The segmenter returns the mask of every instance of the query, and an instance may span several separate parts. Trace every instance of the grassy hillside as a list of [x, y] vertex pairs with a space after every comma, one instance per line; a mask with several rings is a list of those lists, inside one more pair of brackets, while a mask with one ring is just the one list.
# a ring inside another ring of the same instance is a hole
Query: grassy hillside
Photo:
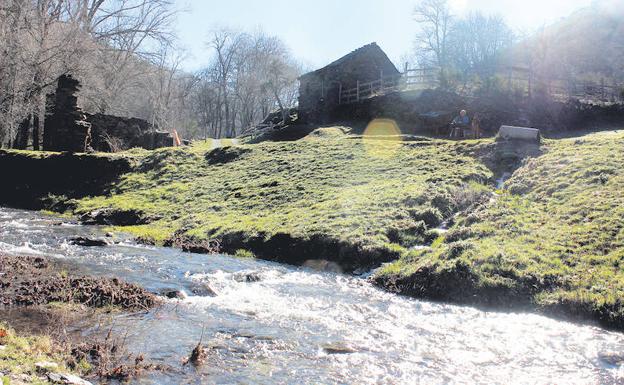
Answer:
[[475, 189], [477, 195], [486, 189], [477, 182], [485, 182], [493, 175], [486, 167], [466, 153], [468, 148], [478, 146], [478, 141], [464, 147], [448, 142], [414, 138], [409, 142], [397, 137], [380, 137], [373, 139], [345, 136], [326, 129], [298, 142], [269, 142], [212, 149], [212, 144], [197, 144], [189, 148], [158, 150], [145, 157], [135, 171], [125, 175], [113, 189], [111, 196], [98, 196], [78, 201], [75, 213], [104, 222], [125, 212], [142, 224], [122, 228], [150, 242], [171, 244], [192, 249], [208, 249], [218, 244], [225, 251], [250, 250], [260, 257], [296, 263], [311, 259], [325, 259], [335, 261], [349, 269], [395, 258], [408, 247], [433, 239], [436, 235], [431, 232], [443, 219], [465, 202], [456, 199], [456, 195], [464, 196], [466, 191]]
[[402, 293], [453, 301], [517, 305], [518, 301], [546, 308], [550, 311], [563, 311], [585, 317], [590, 314], [608, 324], [624, 327], [624, 310], [622, 306], [624, 285], [624, 132], [587, 135], [580, 138], [546, 142], [543, 156], [530, 160], [514, 173], [497, 197], [476, 209], [458, 216], [455, 226], [434, 242], [431, 248], [407, 253], [401, 260], [386, 267], [375, 279], [380, 284]]
[[[345, 135], [342, 128], [322, 128], [295, 142], [266, 142], [213, 148], [211, 141], [183, 148], [127, 153], [128, 173], [111, 175], [106, 185], [94, 185], [92, 191], [105, 191], [88, 197], [65, 198], [52, 195], [46, 199], [81, 216], [84, 221], [114, 225], [150, 243], [170, 245], [194, 251], [218, 251], [297, 264], [316, 259], [332, 260], [348, 271], [391, 261], [372, 278], [379, 286], [408, 295], [455, 302], [515, 307], [525, 306], [598, 319], [613, 326], [624, 328], [624, 312], [621, 299], [624, 293], [624, 170], [624, 132], [599, 133], [577, 138], [544, 141], [539, 152], [519, 166], [501, 190], [495, 190], [492, 169], [504, 169], [523, 146], [486, 140], [455, 142], [414, 137]], [[7, 160], [14, 161], [20, 154], [0, 154], [0, 165]], [[447, 232], [438, 228], [444, 220], [451, 226]], [[40, 157], [40, 162], [51, 162], [50, 157]], [[97, 177], [97, 169], [84, 171]], [[33, 163], [33, 169], [48, 170]]]

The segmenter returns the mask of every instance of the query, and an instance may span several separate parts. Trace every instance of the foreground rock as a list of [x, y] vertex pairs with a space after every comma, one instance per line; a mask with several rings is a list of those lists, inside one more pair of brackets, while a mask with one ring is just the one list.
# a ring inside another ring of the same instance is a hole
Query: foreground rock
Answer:
[[108, 242], [104, 240], [100, 239], [95, 239], [84, 237], [77, 237], [69, 240], [69, 243], [73, 245], [88, 247], [99, 247], [108, 245]]
[[74, 375], [61, 373], [48, 373], [48, 379], [52, 382], [56, 384], [75, 385], [92, 385], [92, 383]]

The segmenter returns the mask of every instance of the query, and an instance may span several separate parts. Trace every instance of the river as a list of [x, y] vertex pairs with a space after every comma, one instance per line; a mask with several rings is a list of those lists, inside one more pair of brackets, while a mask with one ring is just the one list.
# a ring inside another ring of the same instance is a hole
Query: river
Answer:
[[[52, 257], [82, 272], [94, 275], [117, 276], [153, 291], [172, 289], [184, 291], [189, 296], [182, 300], [167, 300], [166, 304], [146, 313], [114, 315], [114, 329], [127, 334], [127, 347], [156, 362], [174, 366], [176, 370], [169, 373], [152, 373], [133, 381], [137, 383], [178, 384], [182, 383], [255, 384], [433, 384], [459, 383], [544, 384], [550, 383], [607, 384], [624, 382], [624, 368], [604, 357], [613, 352], [624, 354], [624, 335], [592, 326], [572, 324], [529, 313], [487, 312], [473, 308], [415, 300], [384, 292], [361, 278], [333, 273], [327, 273], [252, 259], [240, 259], [222, 255], [204, 255], [185, 253], [175, 249], [142, 246], [122, 237], [115, 237], [117, 244], [103, 247], [85, 247], [70, 245], [67, 240], [75, 236], [104, 237], [104, 230], [98, 227], [61, 223], [61, 219], [34, 212], [2, 208], [0, 212], [0, 252], [18, 255], [43, 255]], [[202, 367], [182, 366], [182, 359], [187, 356], [203, 335], [203, 344], [209, 347], [208, 361]], [[87, 339], [94, 325], [88, 325], [83, 332]], [[208, 296], [206, 285], [217, 294]]]

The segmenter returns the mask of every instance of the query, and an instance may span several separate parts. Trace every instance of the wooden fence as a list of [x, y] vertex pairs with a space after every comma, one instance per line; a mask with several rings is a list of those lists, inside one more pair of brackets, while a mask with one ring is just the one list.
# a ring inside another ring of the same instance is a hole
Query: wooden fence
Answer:
[[357, 82], [356, 87], [349, 89], [339, 89], [339, 104], [346, 104], [355, 103], [371, 97], [383, 95], [390, 92], [434, 88], [438, 87], [439, 83], [439, 69], [435, 68], [427, 68], [409, 69], [406, 67], [403, 73], [396, 75], [385, 75], [381, 71], [379, 79], [368, 82]]
[[527, 68], [519, 67], [508, 67], [498, 72], [503, 76], [504, 84], [510, 92], [514, 93], [521, 97], [530, 99], [539, 94], [545, 94], [555, 99], [562, 100], [573, 99], [586, 99], [607, 102], [619, 102], [624, 101], [624, 83], [619, 83], [612, 80], [610, 81], [604, 78], [591, 80], [580, 80], [576, 78], [566, 78], [540, 76]]

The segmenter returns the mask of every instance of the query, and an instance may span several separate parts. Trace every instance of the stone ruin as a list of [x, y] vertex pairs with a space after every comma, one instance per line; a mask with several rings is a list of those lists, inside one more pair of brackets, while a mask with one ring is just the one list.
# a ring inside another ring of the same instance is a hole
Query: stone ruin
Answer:
[[80, 82], [69, 75], [62, 75], [58, 80], [58, 84], [54, 96], [49, 96], [47, 101], [52, 102], [46, 112], [46, 117], [44, 126], [43, 149], [49, 151], [85, 152], [90, 150], [91, 134], [91, 125], [86, 119], [85, 113], [78, 107], [76, 94], [80, 88]]
[[173, 137], [167, 132], [158, 131], [156, 127], [145, 120], [137, 118], [127, 118], [104, 114], [89, 114], [82, 111], [77, 103], [77, 94], [80, 89], [80, 82], [69, 75], [63, 75], [59, 78], [55, 94], [49, 97], [44, 128], [44, 135], [43, 150], [50, 151], [88, 152], [94, 151], [107, 152], [114, 152], [136, 147], [151, 149], [173, 146], [174, 142]]
[[121, 150], [138, 147], [150, 150], [165, 147], [170, 147], [174, 145], [173, 138], [169, 133], [156, 130], [154, 126], [145, 120], [137, 118], [129, 118], [97, 113], [99, 114], [87, 114], [87, 120], [92, 124], [92, 137], [91, 144], [93, 149], [97, 151], [114, 152]]

